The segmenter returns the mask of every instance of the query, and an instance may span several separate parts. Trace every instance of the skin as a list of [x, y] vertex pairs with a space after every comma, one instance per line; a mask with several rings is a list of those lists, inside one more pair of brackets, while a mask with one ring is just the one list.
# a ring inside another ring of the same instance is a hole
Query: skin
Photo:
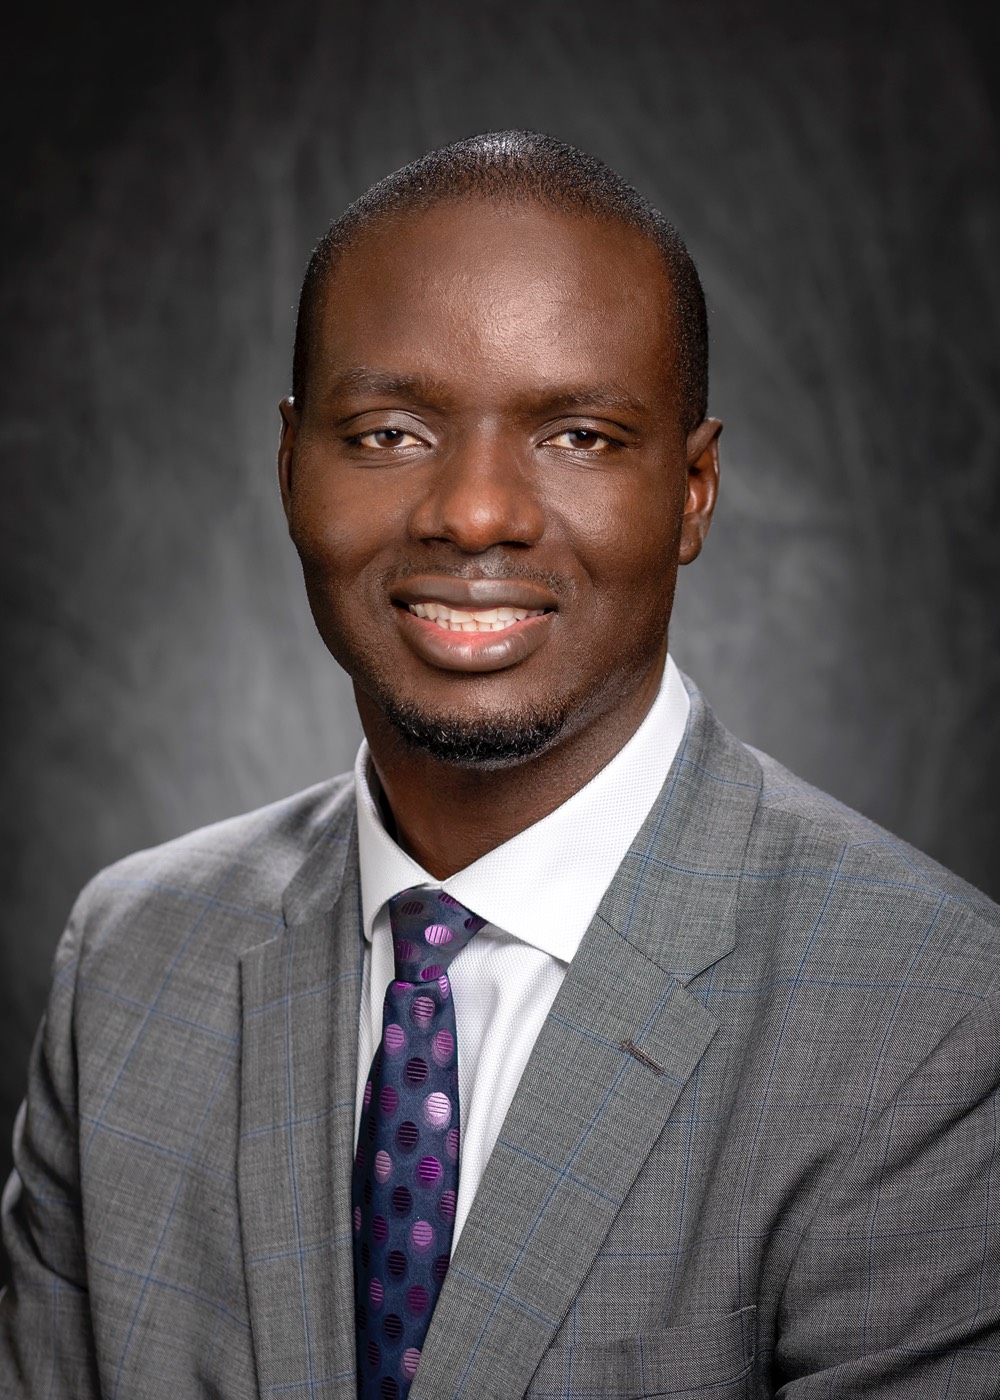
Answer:
[[[326, 645], [352, 676], [361, 719], [400, 843], [437, 879], [446, 878], [555, 809], [607, 764], [637, 728], [656, 694], [663, 668], [677, 568], [700, 553], [717, 495], [719, 421], [710, 418], [686, 434], [675, 401], [672, 308], [665, 272], [654, 246], [630, 228], [535, 207], [466, 202], [379, 222], [344, 254], [326, 288], [304, 402], [283, 401], [279, 477], [290, 533], [300, 555], [313, 614]], [[559, 735], [534, 756], [488, 765], [442, 761], [405, 740], [385, 713], [386, 696], [416, 707], [423, 716], [475, 725], [562, 713]], [[448, 631], [410, 611], [421, 599], [466, 609], [507, 605], [542, 613], [487, 635]]]

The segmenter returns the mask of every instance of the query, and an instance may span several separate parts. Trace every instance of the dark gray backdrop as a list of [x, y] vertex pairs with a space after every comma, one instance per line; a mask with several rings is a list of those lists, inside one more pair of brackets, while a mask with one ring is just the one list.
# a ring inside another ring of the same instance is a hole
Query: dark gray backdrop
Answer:
[[714, 340], [712, 411], [725, 419], [723, 498], [706, 556], [683, 577], [672, 646], [733, 729], [995, 893], [1000, 681], [997, 641], [1000, 257], [995, 36], [977, 7], [940, 4], [741, 5], [737, 0], [430, 4], [401, 0], [357, 4], [153, 3], [124, 10], [46, 2], [28, 7], [7, 39], [5, 174], [11, 199], [3, 249], [3, 490], [0, 535], [4, 636], [0, 1091], [0, 1171], [56, 941], [75, 890], [97, 868], [127, 851], [290, 791], [350, 764], [358, 736], [348, 686], [314, 638], [273, 486], [276, 400], [287, 387], [294, 298], [308, 250], [330, 218], [373, 179], [436, 143], [495, 126], [537, 126], [596, 151], [618, 167], [680, 224], [704, 273]]

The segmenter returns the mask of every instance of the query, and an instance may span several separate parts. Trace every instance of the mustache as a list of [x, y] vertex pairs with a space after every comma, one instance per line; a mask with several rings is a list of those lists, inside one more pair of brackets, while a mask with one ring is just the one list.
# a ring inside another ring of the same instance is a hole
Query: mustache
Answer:
[[565, 595], [569, 590], [567, 578], [552, 571], [521, 564], [506, 553], [489, 551], [472, 558], [457, 556], [450, 560], [444, 557], [409, 562], [401, 561], [385, 574], [384, 582], [398, 585], [413, 577], [433, 574], [467, 582], [481, 579], [496, 582], [519, 582], [547, 587], [557, 594]]

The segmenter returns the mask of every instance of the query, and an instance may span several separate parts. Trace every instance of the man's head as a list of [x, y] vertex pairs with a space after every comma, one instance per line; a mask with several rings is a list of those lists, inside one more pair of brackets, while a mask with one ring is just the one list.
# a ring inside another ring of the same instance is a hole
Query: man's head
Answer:
[[[653, 236], [654, 215], [634, 193], [612, 214], [609, 193], [626, 187], [596, 162], [544, 138], [512, 136], [463, 143], [464, 186], [447, 190], [410, 167], [351, 208], [315, 255], [303, 294], [297, 365], [300, 397], [285, 402], [280, 468], [284, 503], [319, 631], [354, 680], [360, 713], [373, 748], [402, 742], [455, 764], [506, 766], [546, 752], [579, 750], [581, 772], [624, 742], [646, 712], [662, 671], [677, 566], [698, 554], [715, 503], [717, 422], [703, 418], [704, 379], [681, 325], [676, 282], [665, 245], [697, 281], [676, 235]], [[547, 176], [533, 195], [527, 150], [542, 142], [549, 164], [566, 151], [559, 201]], [[487, 165], [494, 147], [511, 183], [507, 197], [490, 178], [472, 182], [473, 152]], [[602, 198], [591, 200], [565, 173], [582, 165], [603, 172]], [[688, 291], [685, 316], [703, 331], [703, 302]], [[447, 151], [425, 158], [435, 170], [449, 160]]]
[[544, 134], [527, 131], [503, 131], [476, 136], [433, 151], [379, 181], [351, 205], [332, 225], [312, 253], [301, 290], [293, 362], [293, 398], [301, 405], [305, 397], [317, 320], [332, 273], [342, 253], [368, 228], [395, 215], [410, 214], [442, 204], [479, 200], [499, 205], [536, 204], [564, 213], [625, 225], [646, 236], [657, 248], [662, 257], [674, 306], [675, 371], [680, 413], [689, 431], [707, 415], [708, 351], [705, 301], [698, 273], [677, 231], [650, 202], [598, 158]]

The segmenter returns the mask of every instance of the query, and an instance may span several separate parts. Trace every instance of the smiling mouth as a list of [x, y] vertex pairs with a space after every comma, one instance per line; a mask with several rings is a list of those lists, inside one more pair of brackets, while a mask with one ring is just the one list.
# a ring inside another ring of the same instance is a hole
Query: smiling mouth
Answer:
[[444, 630], [453, 632], [474, 633], [500, 632], [506, 630], [515, 624], [533, 618], [543, 616], [547, 609], [529, 609], [506, 606], [469, 610], [457, 609], [435, 601], [407, 602], [406, 609], [414, 616], [432, 622]]

